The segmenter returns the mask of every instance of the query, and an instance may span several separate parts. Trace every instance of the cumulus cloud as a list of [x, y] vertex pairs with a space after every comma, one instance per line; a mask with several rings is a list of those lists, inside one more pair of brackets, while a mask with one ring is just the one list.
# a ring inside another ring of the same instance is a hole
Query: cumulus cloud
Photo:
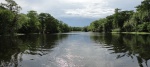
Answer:
[[139, 4], [141, 4], [139, 3], [143, 0], [130, 1], [130, 0], [121, 1], [123, 0], [93, 0], [95, 1], [91, 0], [66, 0], [70, 3], [74, 3], [79, 4], [83, 6], [83, 8], [74, 8], [65, 10], [65, 14], [71, 16], [75, 16], [90, 17], [97, 17], [102, 18], [109, 15], [114, 13], [114, 9], [116, 8], [119, 8], [123, 10], [135, 10], [134, 7]]
[[[127, 9], [133, 9], [135, 5], [139, 4], [142, 0], [138, 0], [134, 1], [128, 0], [123, 1], [121, 0], [14, 0], [24, 9], [20, 12], [26, 13], [30, 10], [34, 10], [38, 12], [38, 13], [42, 12], [46, 12], [50, 13], [55, 16], [60, 17], [65, 17], [63, 16], [70, 17], [68, 16], [72, 17], [76, 16], [89, 17], [104, 17], [106, 16], [114, 13], [114, 9], [118, 7], [118, 8]], [[4, 2], [6, 0], [0, 0], [0, 2]]]
[[[39, 13], [44, 12], [49, 13], [53, 16], [67, 23], [71, 23], [72, 21], [68, 19], [70, 19], [70, 17], [73, 21], [74, 18], [74, 23], [75, 23], [76, 21], [78, 25], [80, 23], [86, 22], [85, 20], [91, 19], [89, 20], [91, 21], [87, 21], [89, 23], [94, 20], [98, 19], [99, 18], [103, 18], [114, 13], [114, 9], [117, 8], [119, 8], [123, 10], [132, 10], [136, 9], [134, 7], [140, 4], [141, 1], [144, 1], [142, 0], [135, 0], [137, 1], [133, 0], [13, 0], [15, 1], [22, 7], [22, 11], [20, 12], [26, 13], [30, 10], [34, 10], [38, 12]], [[0, 2], [4, 2], [6, 0], [0, 0]], [[75, 19], [75, 18], [81, 18], [79, 19]], [[76, 25], [74, 24], [72, 24], [74, 25]], [[87, 25], [86, 23], [85, 25]]]
[[90, 17], [104, 17], [104, 16], [112, 14], [114, 11], [114, 9], [110, 7], [109, 7], [107, 2], [102, 2], [98, 3], [87, 3], [83, 5], [85, 7], [83, 8], [72, 9], [68, 9], [64, 12], [68, 15], [73, 16], [77, 16]]

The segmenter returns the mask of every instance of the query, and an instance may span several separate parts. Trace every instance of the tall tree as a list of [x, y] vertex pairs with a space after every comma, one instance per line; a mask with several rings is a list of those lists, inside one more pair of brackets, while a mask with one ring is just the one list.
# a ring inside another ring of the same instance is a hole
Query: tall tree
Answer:
[[[19, 6], [18, 5], [15, 1], [11, 0], [4, 0], [7, 2], [5, 3], [1, 3], [0, 6], [2, 8], [6, 11], [4, 12], [9, 12], [6, 14], [11, 13], [11, 17], [10, 15], [11, 19], [10, 18], [9, 22], [7, 22], [9, 25], [10, 26], [6, 29], [8, 29], [10, 34], [14, 34], [17, 30], [18, 29], [17, 26], [18, 28], [17, 23], [18, 25], [17, 21], [19, 17], [18, 16], [19, 11], [20, 13], [21, 7]], [[8, 20], [3, 20], [6, 21]], [[9, 15], [8, 14], [8, 16], [9, 16]], [[6, 23], [6, 22], [5, 21], [5, 23]]]
[[118, 22], [119, 17], [118, 17], [120, 9], [116, 8], [115, 11], [113, 24], [114, 28], [118, 28], [118, 26], [119, 20]]
[[9, 27], [11, 27], [10, 24], [11, 24], [13, 20], [12, 17], [14, 17], [14, 14], [8, 10], [0, 8], [0, 34], [3, 35], [9, 34], [11, 28]]
[[19, 13], [19, 20], [18, 18], [19, 28], [18, 33], [27, 33], [28, 29], [26, 28], [29, 27], [29, 21], [28, 23], [29, 19], [26, 14], [21, 13], [20, 15]]
[[28, 24], [28, 33], [39, 33], [39, 27], [40, 25], [37, 12], [32, 10], [28, 12], [27, 15], [29, 19]]
[[50, 14], [46, 13], [40, 13], [39, 16], [39, 20], [41, 24], [41, 32], [44, 33], [45, 33], [46, 29], [46, 24], [48, 23], [48, 19], [52, 16]]
[[145, 0], [141, 2], [141, 4], [136, 7], [137, 9], [137, 13], [138, 11], [141, 15], [141, 17], [139, 18], [141, 18], [146, 22], [150, 22], [150, 0]]
[[46, 25], [46, 31], [49, 33], [55, 33], [59, 32], [57, 26], [58, 28], [59, 22], [60, 21], [54, 18], [54, 17], [50, 15], [51, 16], [47, 19], [48, 23]]

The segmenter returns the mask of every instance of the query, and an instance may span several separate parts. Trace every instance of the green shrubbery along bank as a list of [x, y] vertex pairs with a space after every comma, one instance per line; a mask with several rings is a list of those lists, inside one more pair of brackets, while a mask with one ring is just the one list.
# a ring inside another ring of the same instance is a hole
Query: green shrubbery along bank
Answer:
[[33, 10], [27, 12], [29, 13], [26, 14], [20, 13], [21, 8], [15, 1], [11, 0], [4, 0], [7, 2], [5, 3], [1, 3], [0, 6], [0, 35], [8, 35], [18, 33], [22, 33], [26, 34], [33, 33], [51, 33], [66, 32], [70, 31], [70, 27], [66, 24], [61, 21], [58, 20], [52, 16], [48, 13], [42, 13], [38, 14], [37, 12]]
[[122, 10], [117, 8], [115, 9], [115, 13], [112, 15], [105, 17], [107, 18], [102, 18], [98, 20], [94, 21], [90, 24], [91, 25], [87, 27], [88, 30], [96, 32], [150, 32], [150, 0], [145, 0], [143, 1], [142, 1], [140, 5], [136, 6], [136, 11], [130, 10], [132, 11], [122, 11]]

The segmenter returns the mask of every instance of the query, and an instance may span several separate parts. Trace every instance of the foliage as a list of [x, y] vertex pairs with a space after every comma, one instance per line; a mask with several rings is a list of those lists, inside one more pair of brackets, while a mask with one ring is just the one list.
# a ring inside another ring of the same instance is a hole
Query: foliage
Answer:
[[71, 27], [71, 31], [82, 31], [82, 27]]
[[96, 32], [96, 31], [100, 32], [104, 31], [104, 27], [106, 23], [106, 19], [104, 18], [102, 19], [101, 19], [94, 21], [90, 24], [91, 31]]
[[29, 17], [28, 24], [27, 30], [28, 28], [28, 33], [32, 33], [31, 32], [35, 33], [39, 32], [38, 29], [39, 31], [39, 26], [40, 24], [38, 20], [38, 16], [37, 12], [32, 10], [33, 11], [30, 11], [27, 13], [28, 19]]
[[61, 32], [69, 32], [70, 31], [70, 27], [65, 23], [64, 23], [61, 21], [60, 20], [58, 27], [58, 31]]
[[[11, 11], [4, 9], [0, 9], [0, 34], [3, 34], [1, 35], [10, 33], [10, 29], [11, 30], [10, 28], [13, 20], [12, 17], [14, 17], [14, 15]], [[5, 17], [5, 18], [4, 19], [4, 17]]]
[[147, 28], [148, 32], [150, 32], [150, 22], [148, 22], [149, 24], [148, 23]]
[[134, 12], [133, 10], [129, 11], [123, 11], [120, 9], [116, 8], [114, 12], [116, 12], [112, 15], [108, 16], [105, 18], [94, 21], [90, 24], [90, 30], [96, 32], [109, 32], [113, 31], [117, 32], [115, 31], [120, 32], [138, 32], [136, 31], [143, 32], [150, 32], [149, 30], [150, 26], [149, 27], [150, 21], [150, 0], [145, 0], [141, 2], [141, 5], [138, 5], [136, 8], [138, 9]]
[[9, 34], [7, 33], [14, 34], [18, 29], [18, 25], [17, 21], [19, 17], [18, 18], [18, 14], [21, 9], [20, 5], [19, 7], [18, 5], [15, 1], [11, 0], [4, 0], [7, 2], [5, 3], [1, 3], [0, 5], [1, 13], [1, 17], [3, 17], [2, 21], [1, 19], [0, 22], [4, 23], [4, 25], [2, 26], [1, 24], [1, 27], [5, 26], [6, 24], [5, 30], [4, 28], [5, 32], [3, 31], [0, 32], [2, 34]]
[[86, 26], [82, 28], [82, 31], [87, 32], [89, 31], [88, 26]]
[[5, 3], [1, 3], [0, 6], [0, 35], [12, 34], [19, 33], [29, 34], [30, 33], [53, 33], [64, 32], [68, 32], [70, 31], [70, 27], [66, 24], [61, 21], [58, 20], [52, 16], [48, 13], [42, 13], [38, 14], [37, 11], [31, 10], [27, 12], [29, 13], [25, 14], [21, 13], [18, 12], [22, 9], [21, 8], [14, 0], [4, 0], [7, 2]]

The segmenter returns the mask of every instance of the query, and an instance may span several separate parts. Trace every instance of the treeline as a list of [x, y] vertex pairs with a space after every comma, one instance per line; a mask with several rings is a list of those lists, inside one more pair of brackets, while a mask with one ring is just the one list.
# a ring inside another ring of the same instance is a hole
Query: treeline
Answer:
[[87, 26], [83, 27], [70, 27], [71, 31], [81, 31], [88, 32]]
[[82, 27], [71, 27], [71, 31], [82, 31]]
[[51, 33], [66, 32], [70, 31], [70, 27], [66, 24], [61, 21], [58, 20], [52, 16], [48, 13], [42, 13], [38, 14], [37, 12], [33, 10], [27, 12], [29, 13], [26, 14], [20, 13], [21, 8], [22, 9], [15, 1], [11, 0], [4, 0], [7, 2], [5, 3], [1, 3], [0, 6], [0, 35], [12, 34], [19, 33], [23, 33], [27, 34], [32, 33]]
[[150, 0], [146, 0], [142, 1], [140, 5], [136, 6], [136, 11], [130, 10], [132, 11], [122, 11], [122, 10], [117, 8], [115, 9], [115, 13], [112, 15], [105, 17], [107, 18], [102, 18], [98, 20], [94, 21], [90, 24], [91, 25], [86, 27], [86, 28], [88, 31], [101, 32], [150, 32]]

